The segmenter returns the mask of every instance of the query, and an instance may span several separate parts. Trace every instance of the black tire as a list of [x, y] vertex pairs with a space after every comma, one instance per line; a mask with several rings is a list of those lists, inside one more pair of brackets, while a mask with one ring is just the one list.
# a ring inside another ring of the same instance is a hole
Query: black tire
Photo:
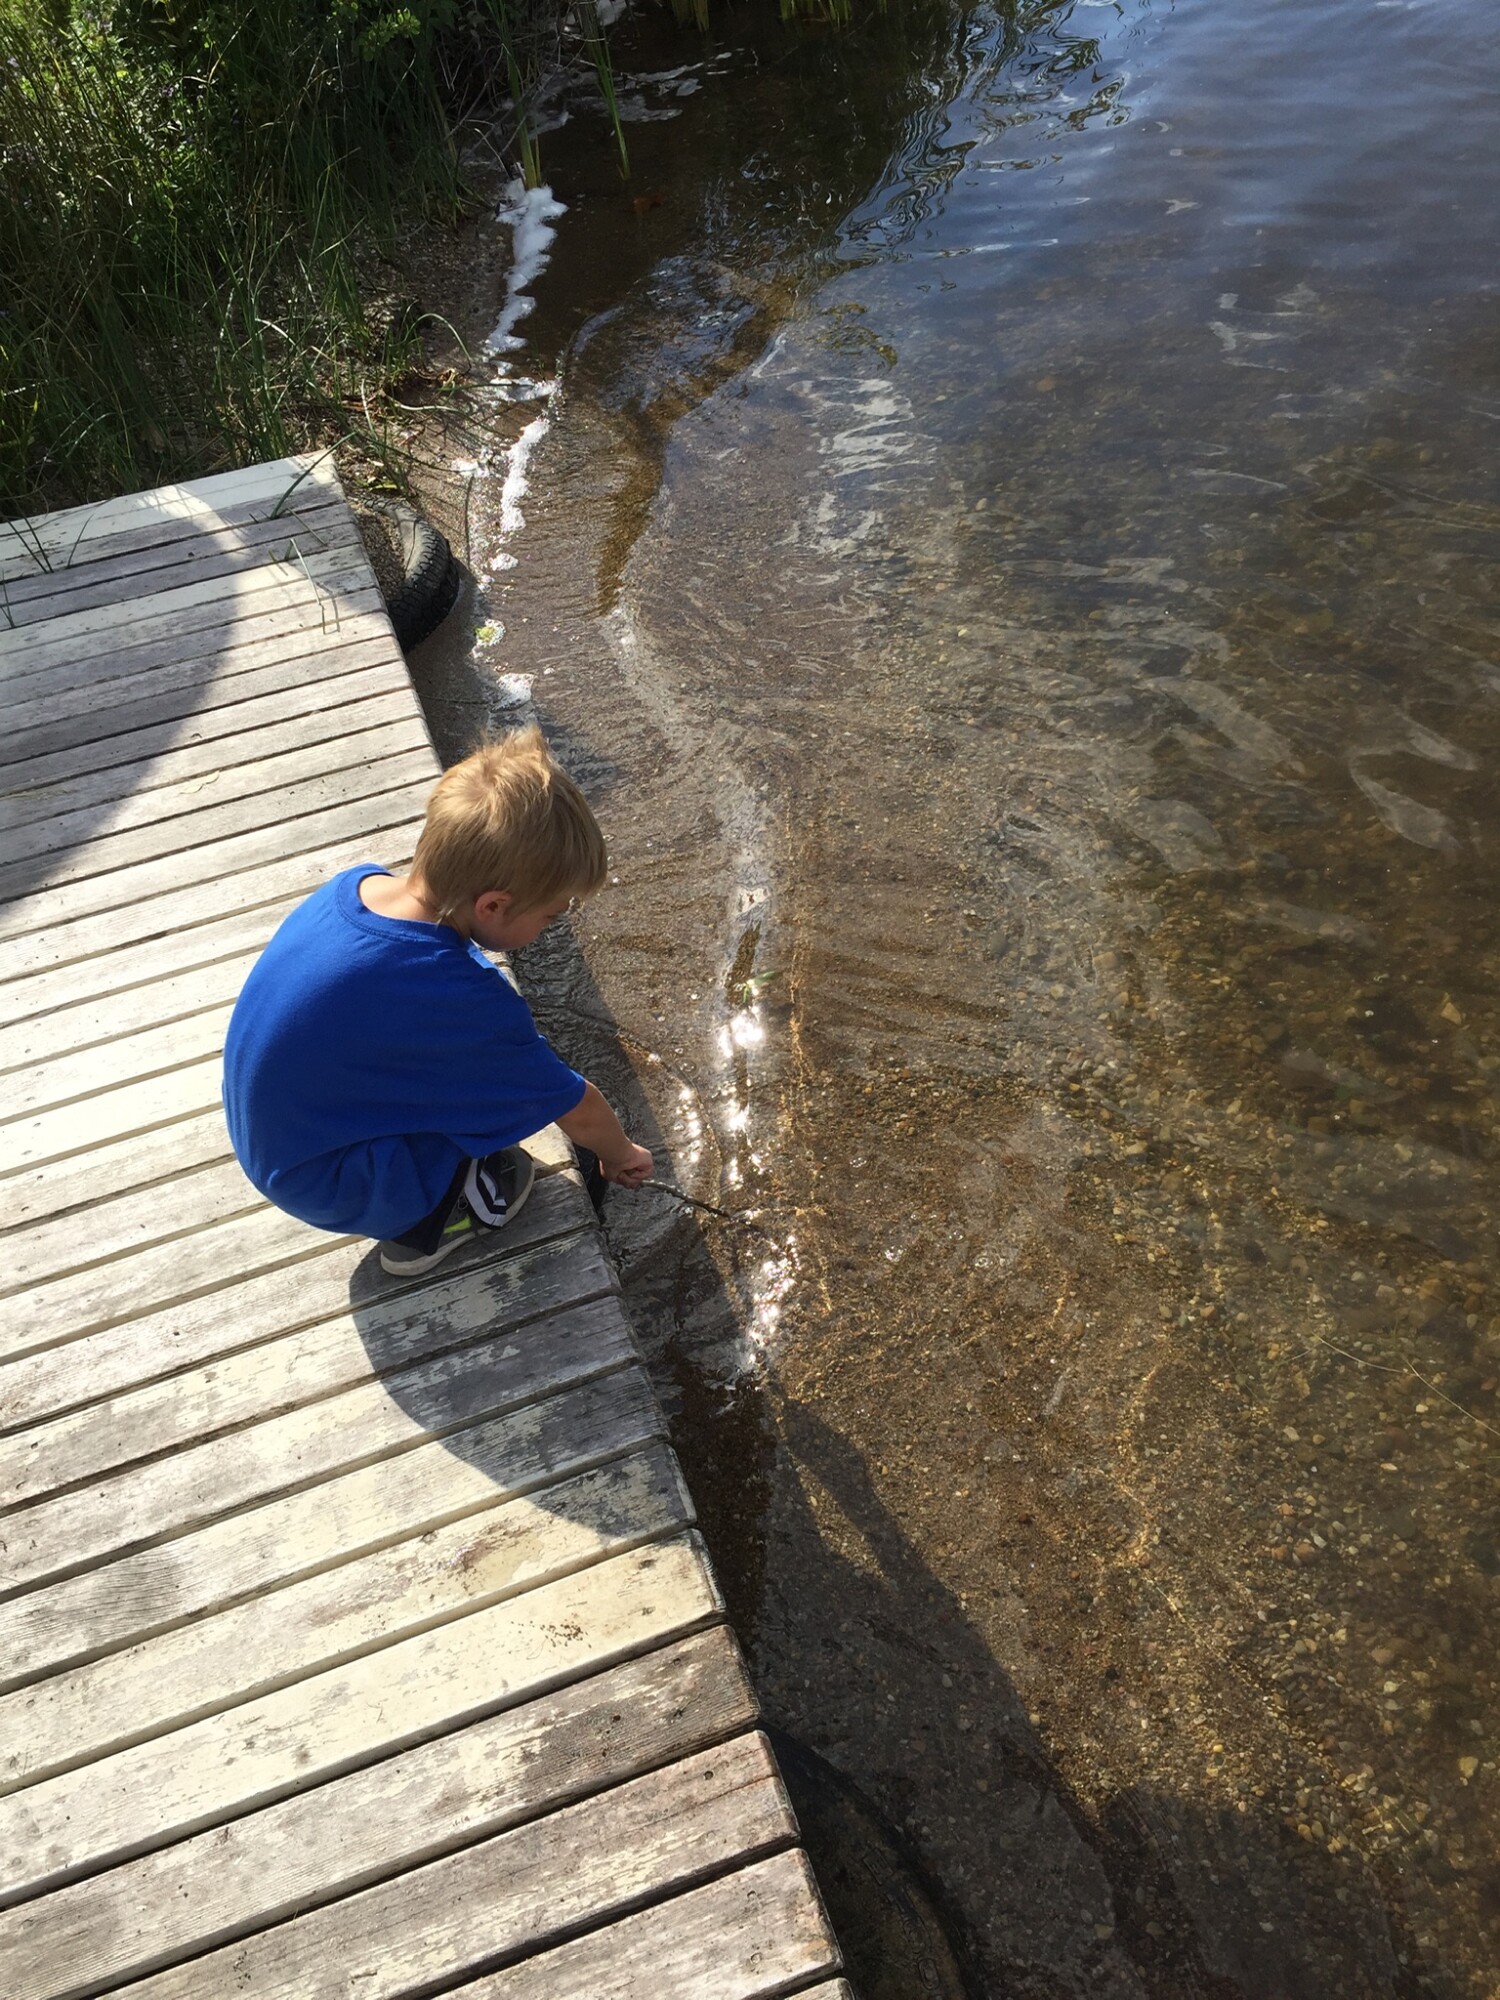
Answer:
[[383, 498], [365, 502], [368, 511], [381, 514], [398, 537], [401, 557], [401, 582], [387, 595], [387, 607], [399, 644], [407, 651], [431, 634], [453, 608], [461, 586], [462, 572], [445, 537], [429, 521], [404, 503]]

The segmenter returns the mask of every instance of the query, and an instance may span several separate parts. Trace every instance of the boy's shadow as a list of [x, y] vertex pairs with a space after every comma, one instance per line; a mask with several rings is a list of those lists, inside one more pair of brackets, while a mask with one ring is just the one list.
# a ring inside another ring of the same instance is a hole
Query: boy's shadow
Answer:
[[809, 1405], [768, 1397], [774, 1461], [765, 1587], [750, 1652], [758, 1687], [772, 1715], [850, 1774], [906, 1834], [959, 1910], [986, 1992], [995, 1995], [1150, 1995], [1155, 2000], [1389, 2000], [1457, 1990], [1415, 1948], [1397, 1884], [1357, 1864], [1342, 1865], [1286, 1827], [1271, 1799], [1242, 1814], [1146, 1784], [1099, 1797], [1090, 1813], [1059, 1771], [992, 1647], [954, 1592], [932, 1572], [883, 1501], [860, 1454]]
[[[526, 1462], [569, 1464], [581, 1457], [565, 1429], [589, 1404], [577, 1390], [635, 1356], [618, 1309], [616, 1277], [597, 1232], [596, 1206], [577, 1168], [557, 1157], [554, 1141], [537, 1149], [541, 1163], [526, 1205], [506, 1229], [466, 1246], [415, 1283], [386, 1276], [373, 1246], [350, 1277], [350, 1309], [373, 1374], [413, 1426], [506, 1487], [518, 1481], [513, 1442], [501, 1413], [528, 1408]], [[662, 1158], [665, 1142], [650, 1106], [641, 1099], [627, 1113], [628, 1129]], [[564, 1034], [556, 1038], [566, 1059], [580, 1060]], [[547, 1395], [550, 1387], [561, 1392], [555, 1412]]]
[[[986, 1995], [1178, 2000], [1404, 2000], [1452, 1990], [1435, 1968], [1420, 1976], [1395, 1887], [1304, 1843], [1283, 1826], [1270, 1799], [1246, 1813], [1222, 1812], [1144, 1785], [1085, 1807], [1056, 1768], [1013, 1683], [957, 1594], [932, 1571], [883, 1500], [860, 1453], [809, 1404], [780, 1396], [773, 1377], [727, 1384], [709, 1364], [740, 1332], [742, 1306], [715, 1231], [678, 1207], [643, 1229], [639, 1197], [611, 1194], [604, 1218], [626, 1299], [768, 1720], [830, 1760], [897, 1830], [939, 1892]], [[390, 1285], [366, 1259], [351, 1285], [351, 1304], [374, 1371], [411, 1421], [499, 1485], [513, 1476], [496, 1428], [465, 1413], [514, 1398], [516, 1358], [527, 1342], [491, 1341], [471, 1284], [425, 1287], [393, 1305]], [[540, 1026], [612, 1096], [628, 1128], [662, 1156], [663, 1131], [575, 945], [557, 939], [524, 972]], [[870, 1897], [881, 1890], [837, 1853], [813, 1851], [861, 2000], [918, 2000], [925, 1990], [883, 1956]], [[591, 1219], [574, 1177], [538, 1183], [531, 1227], [545, 1237], [565, 1202], [579, 1227]], [[566, 1462], [576, 1405], [556, 1396], [539, 1447]], [[447, 1313], [437, 1338], [441, 1362], [411, 1366], [412, 1322]], [[575, 1502], [568, 1484], [531, 1492], [532, 1503], [568, 1514]]]

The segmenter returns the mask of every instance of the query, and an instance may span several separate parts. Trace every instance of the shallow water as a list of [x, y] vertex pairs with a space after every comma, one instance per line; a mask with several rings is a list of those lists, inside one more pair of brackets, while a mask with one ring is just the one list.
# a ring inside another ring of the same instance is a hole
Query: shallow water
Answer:
[[562, 381], [528, 447], [531, 492], [501, 520], [502, 455], [470, 500], [487, 674], [521, 676], [606, 820], [617, 879], [580, 923], [587, 969], [546, 953], [534, 969], [552, 1031], [607, 1068], [613, 1027], [632, 1058], [637, 1112], [694, 1194], [757, 1214], [766, 1237], [687, 1225], [663, 1197], [615, 1198], [617, 1247], [646, 1337], [679, 1390], [687, 1453], [771, 1710], [861, 1779], [945, 1882], [994, 1993], [1305, 1994], [1499, 1993], [1500, 1302], [1494, 1296], [1500, 1143], [1497, 879], [1500, 641], [1495, 602], [1500, 31], [1481, 0], [1283, 0], [1261, 6], [973, 7], [793, 42], [725, 16], [717, 43], [640, 46], [638, 105], [679, 115], [630, 127], [636, 178], [622, 191], [584, 106], [545, 154], [566, 213], [529, 320], [527, 364]]

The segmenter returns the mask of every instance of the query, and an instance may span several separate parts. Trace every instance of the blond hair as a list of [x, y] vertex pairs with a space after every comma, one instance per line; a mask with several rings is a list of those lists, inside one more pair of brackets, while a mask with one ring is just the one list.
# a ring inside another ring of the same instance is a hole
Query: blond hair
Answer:
[[411, 871], [444, 922], [468, 910], [477, 896], [494, 889], [510, 894], [514, 912], [528, 912], [557, 899], [592, 894], [603, 885], [608, 867], [603, 835], [582, 793], [552, 757], [539, 728], [533, 725], [486, 744], [444, 774], [431, 795]]

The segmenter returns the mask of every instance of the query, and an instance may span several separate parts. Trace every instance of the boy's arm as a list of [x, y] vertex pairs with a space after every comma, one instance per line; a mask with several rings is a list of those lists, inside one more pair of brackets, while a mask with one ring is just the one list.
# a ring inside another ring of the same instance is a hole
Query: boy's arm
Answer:
[[590, 1082], [586, 1086], [583, 1098], [575, 1109], [556, 1121], [569, 1139], [595, 1153], [599, 1159], [601, 1172], [607, 1181], [628, 1188], [637, 1188], [652, 1175], [654, 1164], [652, 1153], [629, 1140], [615, 1114], [597, 1088]]

